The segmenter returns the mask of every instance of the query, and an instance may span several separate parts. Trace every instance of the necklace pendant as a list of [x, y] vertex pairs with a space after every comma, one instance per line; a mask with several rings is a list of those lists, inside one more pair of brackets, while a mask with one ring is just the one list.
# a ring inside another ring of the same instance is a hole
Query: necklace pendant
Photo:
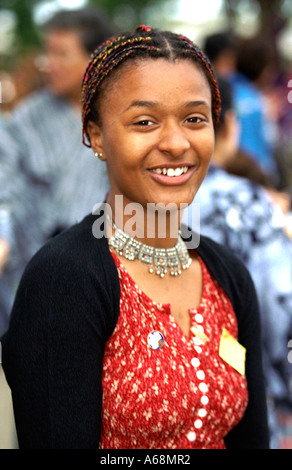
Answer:
[[154, 263], [156, 274], [162, 278], [167, 274], [167, 264], [168, 266], [167, 259], [167, 250], [165, 249], [155, 249], [154, 252]]
[[121, 254], [122, 254], [122, 252], [123, 248], [127, 241], [127, 237], [125, 233], [118, 229], [117, 229], [115, 233], [109, 240], [109, 245]]
[[108, 241], [108, 244], [120, 255], [131, 261], [137, 259], [143, 263], [149, 265], [148, 270], [150, 274], [154, 273], [162, 278], [169, 272], [171, 276], [177, 276], [181, 274], [183, 270], [188, 269], [192, 261], [185, 244], [181, 237], [180, 233], [178, 233], [178, 240], [175, 247], [166, 249], [149, 246], [144, 244], [130, 236], [117, 227], [107, 214], [107, 217], [110, 221], [115, 232]]
[[125, 245], [123, 249], [123, 256], [127, 259], [132, 261], [135, 260], [138, 256], [140, 248], [139, 243], [139, 242], [132, 238], [129, 238]]
[[162, 269], [161, 268], [157, 268], [156, 270], [156, 274], [162, 278], [166, 277], [165, 276], [166, 273], [167, 275], [167, 270], [166, 268]]
[[154, 247], [151, 247], [141, 243], [140, 252], [139, 250], [138, 259], [143, 263], [152, 265], [153, 263], [153, 261]]

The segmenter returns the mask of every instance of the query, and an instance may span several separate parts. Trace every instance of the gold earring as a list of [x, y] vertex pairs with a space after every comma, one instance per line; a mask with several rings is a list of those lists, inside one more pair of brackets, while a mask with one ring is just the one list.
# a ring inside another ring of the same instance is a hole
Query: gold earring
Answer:
[[103, 154], [101, 153], [95, 152], [94, 154], [96, 158], [99, 158], [101, 160], [103, 156]]

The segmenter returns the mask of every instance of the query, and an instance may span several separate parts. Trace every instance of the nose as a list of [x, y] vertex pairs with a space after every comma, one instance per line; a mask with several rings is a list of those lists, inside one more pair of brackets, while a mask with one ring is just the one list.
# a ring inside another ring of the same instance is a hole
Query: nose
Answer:
[[186, 131], [179, 126], [179, 124], [171, 123], [173, 124], [168, 124], [163, 127], [161, 131], [158, 147], [160, 151], [168, 154], [174, 157], [179, 157], [185, 153], [191, 146]]

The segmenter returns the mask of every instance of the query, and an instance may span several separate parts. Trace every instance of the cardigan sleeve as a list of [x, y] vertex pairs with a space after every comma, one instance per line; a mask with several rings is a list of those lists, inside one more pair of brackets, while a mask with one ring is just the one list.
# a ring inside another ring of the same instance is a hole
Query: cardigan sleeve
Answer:
[[29, 265], [20, 284], [12, 312], [10, 327], [7, 334], [3, 339], [3, 367], [12, 392], [16, 425], [20, 448], [31, 449], [97, 449], [99, 444], [102, 396], [101, 383], [102, 361], [105, 342], [114, 326], [114, 318], [118, 303], [118, 296], [109, 290], [111, 284], [118, 294], [119, 287], [112, 278], [108, 283], [106, 277], [98, 276], [87, 258], [82, 260], [65, 251], [57, 256], [46, 248]]
[[252, 282], [248, 277], [244, 286], [241, 282], [238, 287], [242, 290], [241, 304], [237, 306], [238, 328], [238, 340], [246, 349], [246, 374], [248, 390], [248, 405], [244, 417], [225, 439], [227, 448], [244, 449], [265, 449], [269, 448], [269, 433], [267, 419], [267, 408], [266, 387], [262, 363], [262, 351], [261, 330], [260, 317], [256, 293]]

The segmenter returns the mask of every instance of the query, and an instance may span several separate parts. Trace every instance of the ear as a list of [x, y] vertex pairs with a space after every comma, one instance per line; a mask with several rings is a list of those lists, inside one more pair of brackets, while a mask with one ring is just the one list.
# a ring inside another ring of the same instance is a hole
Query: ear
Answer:
[[103, 143], [102, 132], [100, 126], [96, 124], [96, 123], [92, 121], [88, 121], [87, 126], [87, 130], [90, 140], [91, 146], [94, 152], [95, 153], [102, 154], [103, 156], [102, 160], [106, 160], [103, 149]]

